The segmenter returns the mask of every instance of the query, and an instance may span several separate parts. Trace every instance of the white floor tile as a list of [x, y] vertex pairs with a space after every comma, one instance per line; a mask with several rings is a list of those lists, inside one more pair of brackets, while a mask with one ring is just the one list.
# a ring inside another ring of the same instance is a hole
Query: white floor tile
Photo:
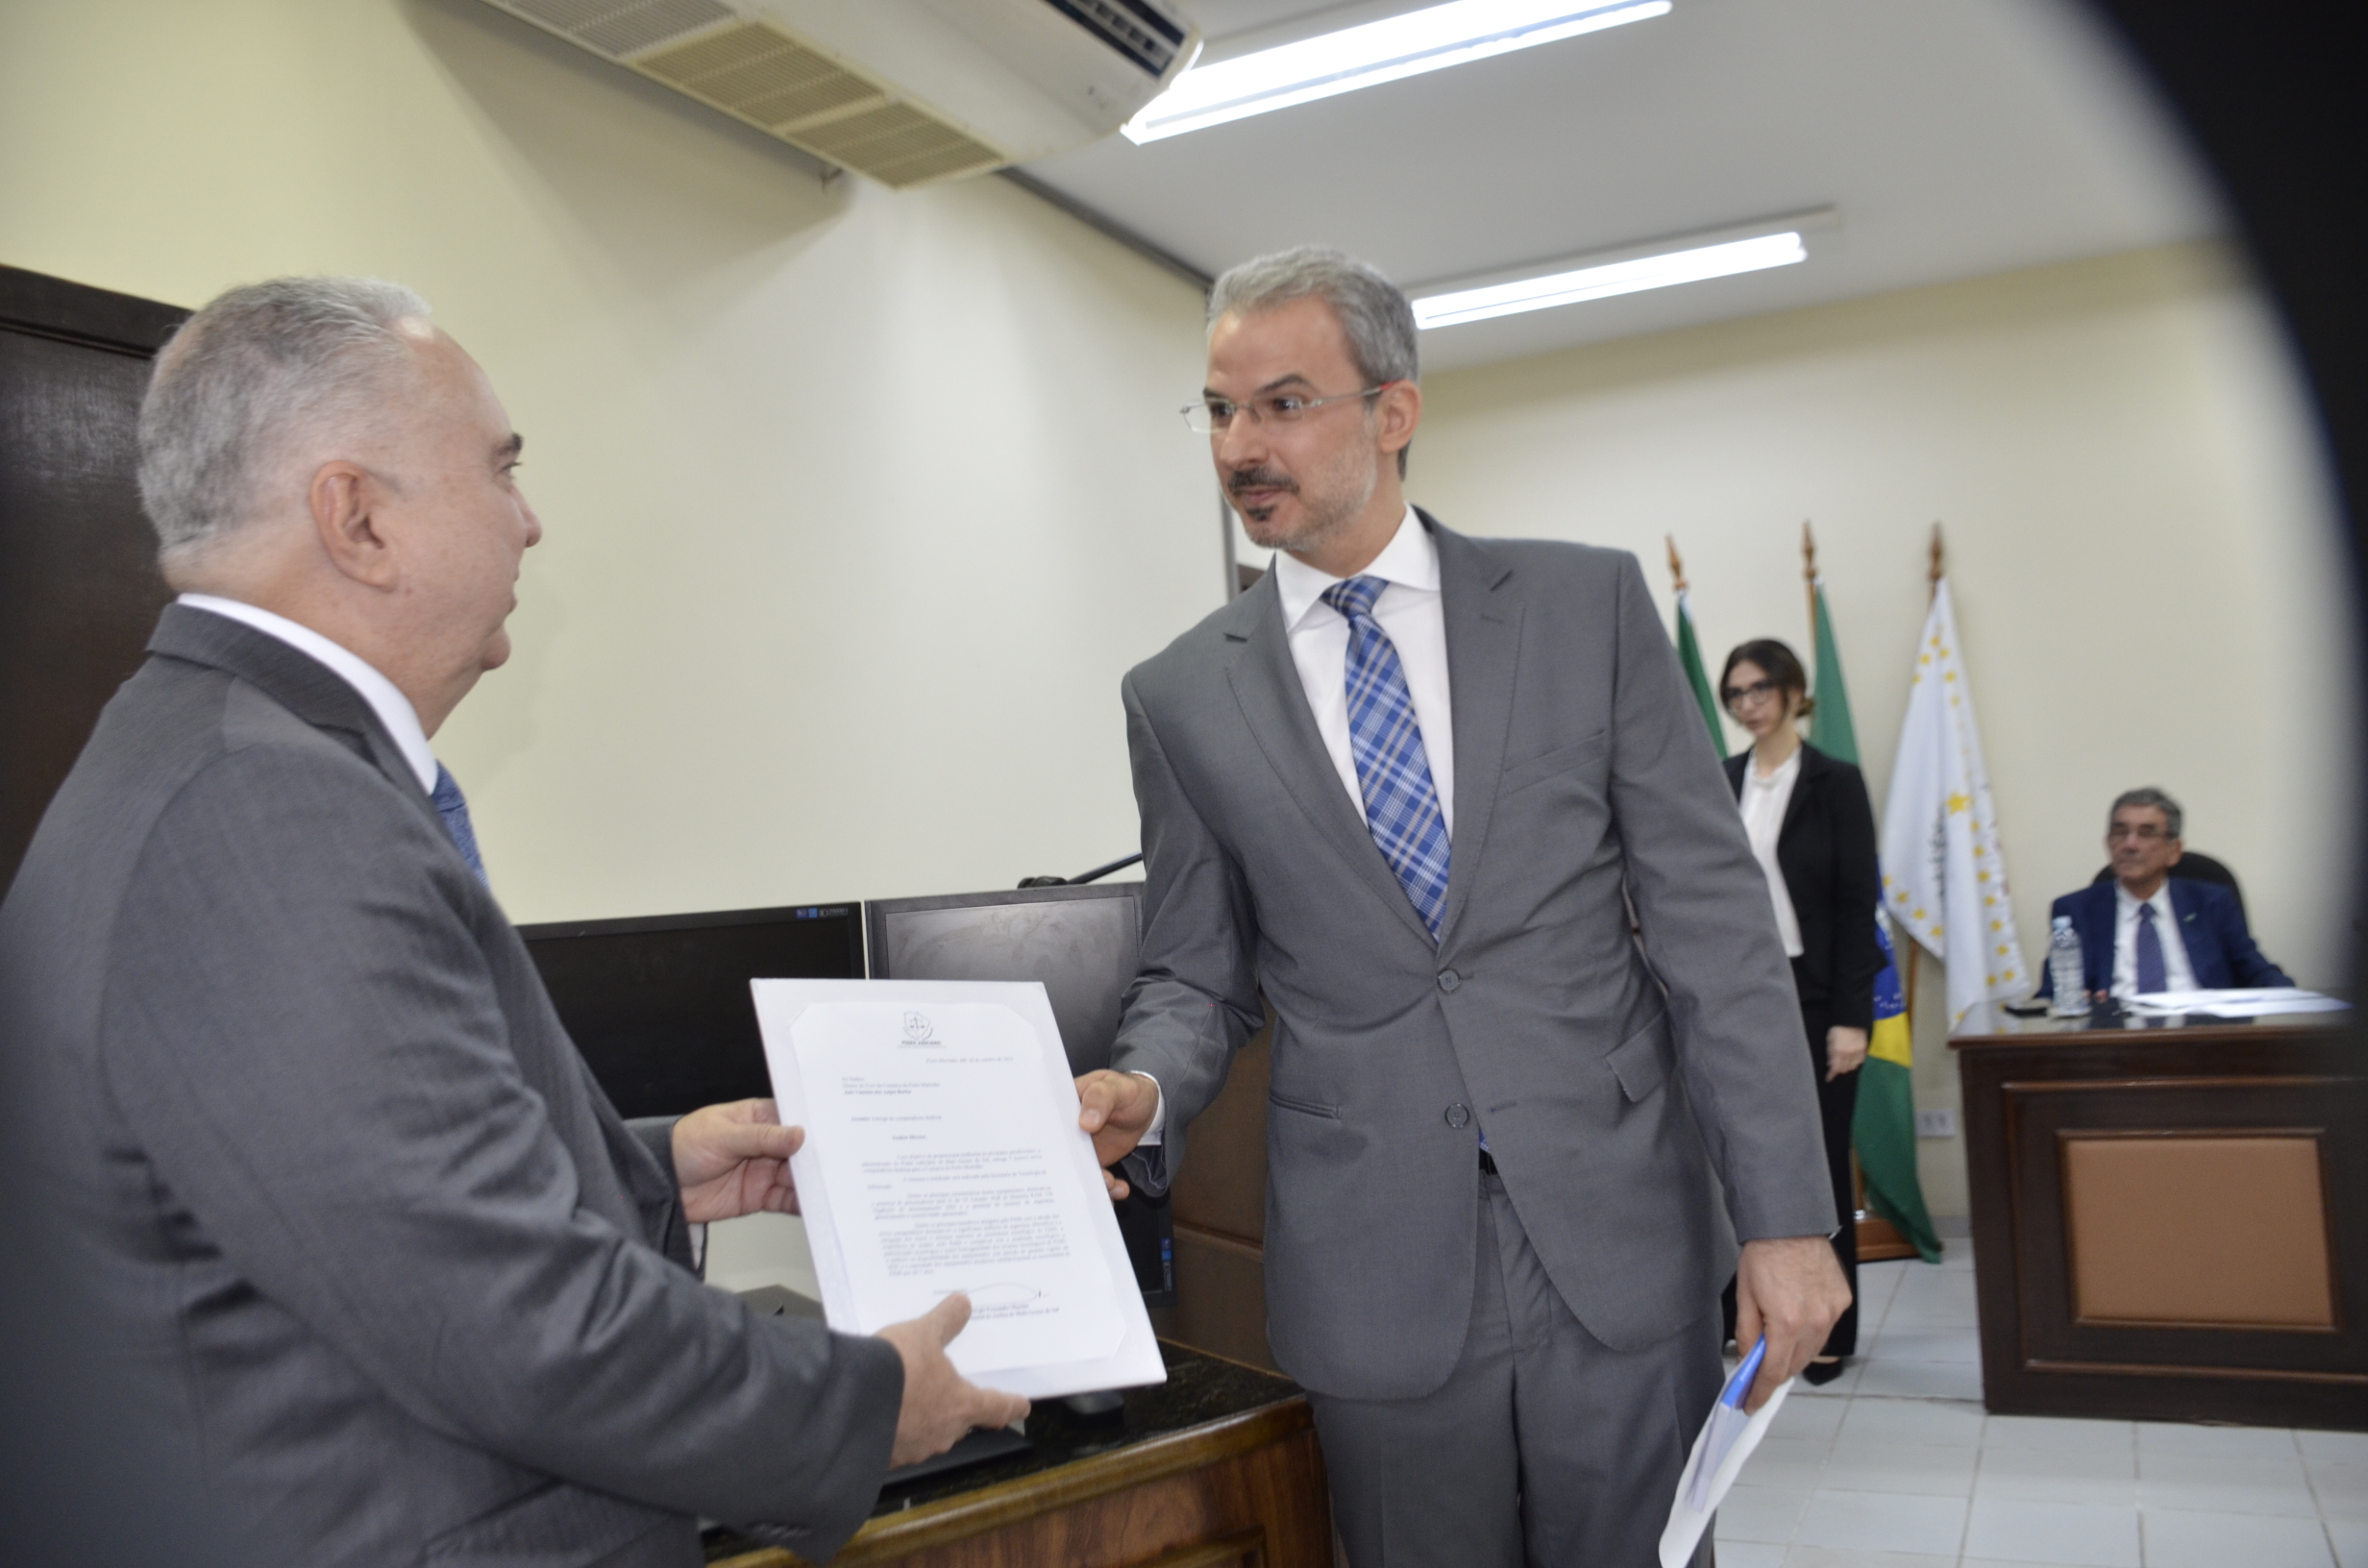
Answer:
[[1732, 1488], [1722, 1502], [1715, 1519], [1715, 1538], [1721, 1542], [1728, 1540], [1784, 1543], [1790, 1539], [1795, 1523], [1811, 1493], [1805, 1489], [1738, 1485]]
[[2143, 1510], [2146, 1568], [2333, 1568], [2326, 1530], [2317, 1520], [2147, 1508]]
[[2343, 1464], [2312, 1461], [2307, 1466], [2309, 1481], [2321, 1513], [2330, 1520], [2368, 1521], [2368, 1464]]
[[1892, 1302], [1880, 1328], [1885, 1332], [1907, 1327], [1974, 1329], [1978, 1327], [1978, 1310], [1971, 1301], [1929, 1301], [1921, 1299], [1901, 1299]]
[[1983, 1442], [1985, 1449], [2012, 1449], [2043, 1452], [2117, 1454], [2126, 1458], [2134, 1455], [2134, 1428], [2132, 1422], [2074, 1418], [1992, 1415], [1986, 1424]]
[[1964, 1550], [1966, 1556], [2009, 1562], [2075, 1565], [2079, 1568], [2138, 1568], [2141, 1561], [2137, 1509], [2102, 1504], [1976, 1499], [1972, 1506]]
[[1839, 1436], [1852, 1441], [1918, 1443], [1968, 1447], [1979, 1447], [1984, 1416], [1980, 1407], [1957, 1402], [1886, 1398], [1852, 1400], [1841, 1425]]
[[2136, 1426], [2140, 1456], [2181, 1454], [2225, 1458], [2277, 1460], [2299, 1455], [2294, 1432], [2284, 1429], [2215, 1426], [2199, 1424], [2138, 1422]]
[[1845, 1439], [1833, 1445], [1818, 1484], [1821, 1489], [1960, 1497], [1972, 1494], [1977, 1450], [1967, 1447]]
[[2296, 1438], [2307, 1463], [2326, 1462], [2368, 1466], [2368, 1433], [2306, 1431], [2297, 1432]]
[[1966, 1504], [1962, 1498], [1838, 1491], [1822, 1487], [1811, 1495], [1796, 1524], [1794, 1542], [1803, 1546], [1949, 1556], [1958, 1552], [1963, 1531]]
[[1933, 1361], [1874, 1360], [1865, 1363], [1856, 1383], [1857, 1396], [1963, 1401], [1978, 1404], [1982, 1398], [1982, 1378], [1979, 1364], [1952, 1364]]
[[1788, 1401], [1810, 1399], [1833, 1401], [1846, 1401], [1855, 1395], [1867, 1364], [1863, 1357], [1853, 1357], [1848, 1360], [1839, 1376], [1824, 1385], [1813, 1385], [1804, 1379], [1796, 1380]]
[[1992, 1435], [2001, 1418], [1992, 1417], [1987, 1429], [1972, 1493], [1977, 1500], [2088, 1503], [2134, 1508], [2138, 1501], [2134, 1454], [2126, 1439], [2122, 1452], [2069, 1452], [2000, 1447]]
[[1782, 1568], [1788, 1549], [1781, 1543], [1763, 1543], [1733, 1540], [1722, 1537], [1716, 1541], [1715, 1552], [1716, 1568]]
[[1970, 1329], [1909, 1326], [1887, 1327], [1870, 1342], [1862, 1340], [1868, 1360], [1941, 1362], [1978, 1367], [1981, 1358], [1978, 1333]]
[[1788, 1398], [1768, 1428], [1769, 1440], [1784, 1436], [1815, 1438], [1831, 1441], [1838, 1432], [1847, 1408], [1846, 1402], [1800, 1400]]
[[1829, 1438], [1775, 1435], [1772, 1429], [1746, 1462], [1738, 1482], [1754, 1485], [1808, 1489], [1817, 1485], [1831, 1444]]
[[2330, 1519], [2327, 1526], [2340, 1568], [2368, 1568], [2368, 1521]]
[[2140, 1452], [2138, 1466], [2139, 1499], [2143, 1507], [2205, 1513], [2267, 1514], [2315, 1518], [2319, 1508], [2298, 1458], [2281, 1460]]
[[[1870, 1552], [1796, 1545], [1784, 1556], [1782, 1568], [1957, 1568], [1957, 1556], [1878, 1551]], [[1729, 1568], [1722, 1556], [1717, 1568]]]

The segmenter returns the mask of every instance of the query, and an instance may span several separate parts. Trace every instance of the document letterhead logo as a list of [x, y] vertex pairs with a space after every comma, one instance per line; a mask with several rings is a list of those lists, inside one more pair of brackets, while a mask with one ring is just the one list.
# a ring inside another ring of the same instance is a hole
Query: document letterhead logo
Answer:
[[935, 1040], [932, 1022], [925, 1014], [916, 1011], [908, 1011], [903, 1015], [902, 1031], [904, 1041], [909, 1044], [921, 1044], [933, 1043]]

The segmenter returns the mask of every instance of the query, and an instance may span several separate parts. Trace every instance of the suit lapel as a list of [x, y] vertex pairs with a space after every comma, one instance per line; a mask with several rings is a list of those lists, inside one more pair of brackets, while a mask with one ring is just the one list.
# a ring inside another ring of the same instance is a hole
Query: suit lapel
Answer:
[[2194, 983], [2201, 989], [2218, 989], [2213, 982], [2228, 979], [2225, 961], [2217, 942], [2218, 933], [2200, 916], [2204, 898], [2196, 885], [2174, 876], [2166, 882], [2174, 918], [2173, 923]]
[[1788, 798], [1786, 814], [1779, 827], [1778, 841], [1780, 845], [1790, 835], [1808, 801], [1822, 786], [1827, 770], [1825, 758], [1805, 743], [1799, 747], [1800, 765], [1793, 788]]
[[1270, 573], [1229, 606], [1227, 679], [1254, 741], [1317, 833], [1368, 887], [1429, 944], [1431, 934], [1373, 840], [1361, 814], [1347, 796], [1308, 705], [1296, 666], [1290, 655], [1274, 576]]
[[1486, 842], [1505, 761], [1524, 606], [1517, 595], [1503, 590], [1514, 570], [1484, 546], [1455, 533], [1418, 508], [1418, 516], [1433, 534], [1439, 559], [1451, 702], [1457, 822], [1451, 836], [1449, 884], [1440, 941], [1443, 948], [1468, 902]]

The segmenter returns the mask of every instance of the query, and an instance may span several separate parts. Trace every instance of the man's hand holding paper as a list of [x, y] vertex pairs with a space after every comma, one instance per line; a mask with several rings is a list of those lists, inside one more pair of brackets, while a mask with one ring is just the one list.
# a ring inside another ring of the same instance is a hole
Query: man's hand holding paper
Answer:
[[1079, 1126], [1092, 1137], [1097, 1162], [1103, 1167], [1106, 1191], [1114, 1201], [1125, 1198], [1129, 1186], [1108, 1170], [1134, 1149], [1151, 1126], [1159, 1109], [1160, 1093], [1157, 1084], [1147, 1075], [1100, 1069], [1075, 1079], [1080, 1107]]

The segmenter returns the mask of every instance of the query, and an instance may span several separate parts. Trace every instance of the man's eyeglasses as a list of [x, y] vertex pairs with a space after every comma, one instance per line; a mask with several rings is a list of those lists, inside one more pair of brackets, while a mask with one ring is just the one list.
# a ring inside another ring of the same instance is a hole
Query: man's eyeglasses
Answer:
[[1298, 394], [1274, 394], [1239, 403], [1214, 397], [1187, 404], [1180, 411], [1187, 425], [1196, 434], [1209, 434], [1228, 429], [1238, 413], [1246, 412], [1255, 425], [1289, 426], [1324, 405], [1374, 396], [1394, 382], [1384, 382], [1354, 392], [1313, 398]]
[[2135, 840], [2142, 843], [2150, 843], [2167, 840], [2170, 836], [2161, 825], [2150, 822], [2137, 824], [2115, 823], [2110, 825], [2107, 836], [2109, 843]]
[[1727, 708], [1734, 710], [1777, 693], [1781, 689], [1773, 680], [1764, 679], [1745, 686], [1730, 686], [1721, 691], [1721, 697]]

